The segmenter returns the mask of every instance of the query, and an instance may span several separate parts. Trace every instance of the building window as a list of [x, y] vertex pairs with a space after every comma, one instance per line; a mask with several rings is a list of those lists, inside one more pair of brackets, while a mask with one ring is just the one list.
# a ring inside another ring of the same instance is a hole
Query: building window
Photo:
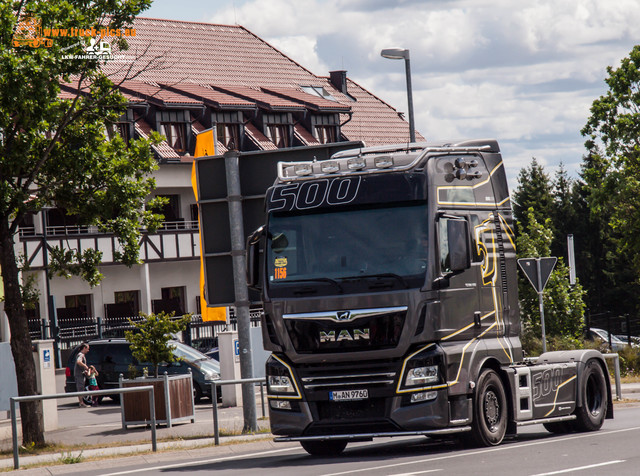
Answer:
[[266, 136], [279, 148], [285, 148], [289, 147], [289, 126], [281, 124], [269, 124], [266, 128]]
[[[84, 294], [82, 295], [73, 295], [65, 296], [65, 313], [69, 316], [73, 316], [79, 318], [93, 317], [92, 308], [92, 294]], [[60, 309], [58, 309], [60, 315]]]
[[316, 137], [321, 144], [324, 144], [336, 142], [336, 126], [315, 126], [315, 133]]
[[110, 141], [117, 135], [121, 137], [127, 144], [130, 138], [129, 131], [129, 123], [123, 122], [116, 123], [112, 123], [106, 125], [107, 136]]
[[293, 116], [291, 113], [270, 113], [263, 115], [264, 133], [269, 140], [279, 148], [291, 147]]
[[134, 317], [139, 315], [140, 305], [140, 291], [135, 290], [133, 291], [125, 291], [115, 292], [114, 295], [115, 304], [107, 305], [107, 317]]
[[176, 194], [171, 195], [157, 195], [168, 200], [168, 202], [162, 206], [162, 208], [154, 210], [156, 212], [164, 216], [164, 222], [161, 229], [173, 229], [184, 228], [184, 218], [181, 217], [180, 208], [180, 196]]
[[152, 304], [154, 313], [164, 312], [169, 313], [174, 313], [177, 317], [185, 314], [185, 286], [180, 286], [178, 287], [173, 287], [161, 288], [161, 300], [153, 300]]
[[199, 221], [198, 205], [196, 204], [191, 204], [190, 207], [190, 215], [191, 213], [190, 220], [191, 220], [190, 227], [194, 229], [198, 229], [198, 219]]
[[301, 89], [305, 92], [309, 94], [315, 95], [327, 100], [336, 101], [336, 99], [329, 93], [326, 90], [323, 86], [301, 86]]
[[239, 149], [239, 124], [220, 123], [216, 124], [217, 140], [229, 150], [235, 150]]
[[162, 122], [160, 133], [166, 137], [167, 142], [176, 152], [181, 153], [187, 152], [186, 151], [185, 123], [174, 123]]

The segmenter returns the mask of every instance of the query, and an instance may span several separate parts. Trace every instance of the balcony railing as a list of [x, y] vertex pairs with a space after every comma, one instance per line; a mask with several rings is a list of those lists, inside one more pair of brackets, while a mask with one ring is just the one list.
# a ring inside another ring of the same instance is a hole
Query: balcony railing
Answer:
[[[140, 244], [140, 259], [147, 262], [174, 260], [189, 260], [198, 258], [200, 254], [198, 222], [193, 220], [165, 221], [154, 234], [143, 229]], [[70, 226], [51, 226], [47, 227], [46, 243], [49, 248], [58, 247], [65, 249], [85, 249], [90, 248], [97, 249], [103, 252], [103, 264], [113, 263], [116, 255], [121, 249], [119, 242], [113, 235], [99, 231], [97, 227], [72, 225]], [[43, 251], [46, 238], [40, 233], [36, 234], [34, 227], [20, 228], [20, 244], [32, 270], [41, 269], [44, 265], [44, 256]]]

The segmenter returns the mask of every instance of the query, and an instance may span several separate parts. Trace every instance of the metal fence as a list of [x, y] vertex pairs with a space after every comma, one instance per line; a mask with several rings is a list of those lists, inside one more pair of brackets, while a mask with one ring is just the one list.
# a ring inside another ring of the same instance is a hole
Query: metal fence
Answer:
[[588, 313], [585, 317], [587, 328], [599, 328], [608, 331], [610, 335], [615, 335], [628, 344], [636, 344], [640, 335], [640, 320], [628, 315], [623, 315], [615, 316], [608, 312], [596, 313], [592, 314]]
[[[53, 339], [61, 351], [69, 351], [79, 344], [93, 339], [114, 338], [124, 337], [125, 332], [134, 328], [131, 322], [136, 322], [145, 318], [141, 316], [134, 316], [127, 318], [119, 317], [113, 318], [91, 317], [67, 317], [57, 320], [57, 327], [50, 321], [37, 318], [29, 319], [29, 329], [32, 340], [47, 339]], [[220, 321], [203, 321], [200, 314], [192, 315], [191, 319], [182, 335], [183, 342], [201, 351], [205, 352], [217, 346], [217, 339], [220, 332], [237, 330], [237, 318], [231, 313], [228, 323]], [[257, 309], [250, 312], [251, 326], [257, 328], [260, 324], [262, 309]], [[63, 358], [62, 367], [65, 362]]]

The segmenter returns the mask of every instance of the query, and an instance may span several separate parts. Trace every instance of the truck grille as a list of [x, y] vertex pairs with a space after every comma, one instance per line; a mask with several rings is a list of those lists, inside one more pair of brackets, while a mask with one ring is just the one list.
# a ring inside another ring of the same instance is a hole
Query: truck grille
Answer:
[[305, 389], [314, 390], [326, 388], [334, 389], [344, 387], [357, 387], [363, 385], [369, 386], [376, 385], [392, 385], [395, 380], [396, 372], [384, 372], [382, 373], [369, 373], [344, 375], [309, 377], [301, 378]]
[[332, 353], [355, 351], [377, 350], [397, 347], [404, 324], [407, 310], [406, 306], [393, 308], [367, 309], [348, 311], [333, 311], [302, 314], [294, 314], [284, 315], [285, 325], [294, 348], [299, 353], [309, 353], [313, 352]]

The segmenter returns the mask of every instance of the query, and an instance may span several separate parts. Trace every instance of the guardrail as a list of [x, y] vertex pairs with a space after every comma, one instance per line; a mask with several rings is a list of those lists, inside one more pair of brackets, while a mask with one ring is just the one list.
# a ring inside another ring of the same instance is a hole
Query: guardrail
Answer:
[[14, 469], [19, 469], [19, 460], [16, 407], [16, 403], [31, 401], [49, 400], [61, 398], [91, 396], [108, 395], [129, 393], [145, 391], [149, 393], [152, 445], [152, 451], [157, 452], [157, 446], [155, 409], [154, 386], [139, 386], [141, 387], [123, 388], [118, 388], [103, 390], [63, 393], [59, 394], [37, 395], [22, 396], [10, 398], [10, 403], [12, 436]]
[[266, 382], [266, 378], [253, 378], [249, 379], [225, 380], [219, 380], [211, 383], [211, 395], [213, 411], [214, 439], [214, 445], [219, 446], [219, 426], [218, 413], [217, 394], [218, 396], [217, 388], [218, 386], [227, 385], [234, 385], [248, 383], [260, 383], [262, 417], [264, 418], [265, 416], [264, 388], [263, 387]]
[[618, 353], [605, 353], [601, 355], [603, 355], [606, 359], [614, 361], [614, 374], [616, 389], [616, 396], [617, 400], [622, 400], [622, 392], [620, 370], [619, 357]]

